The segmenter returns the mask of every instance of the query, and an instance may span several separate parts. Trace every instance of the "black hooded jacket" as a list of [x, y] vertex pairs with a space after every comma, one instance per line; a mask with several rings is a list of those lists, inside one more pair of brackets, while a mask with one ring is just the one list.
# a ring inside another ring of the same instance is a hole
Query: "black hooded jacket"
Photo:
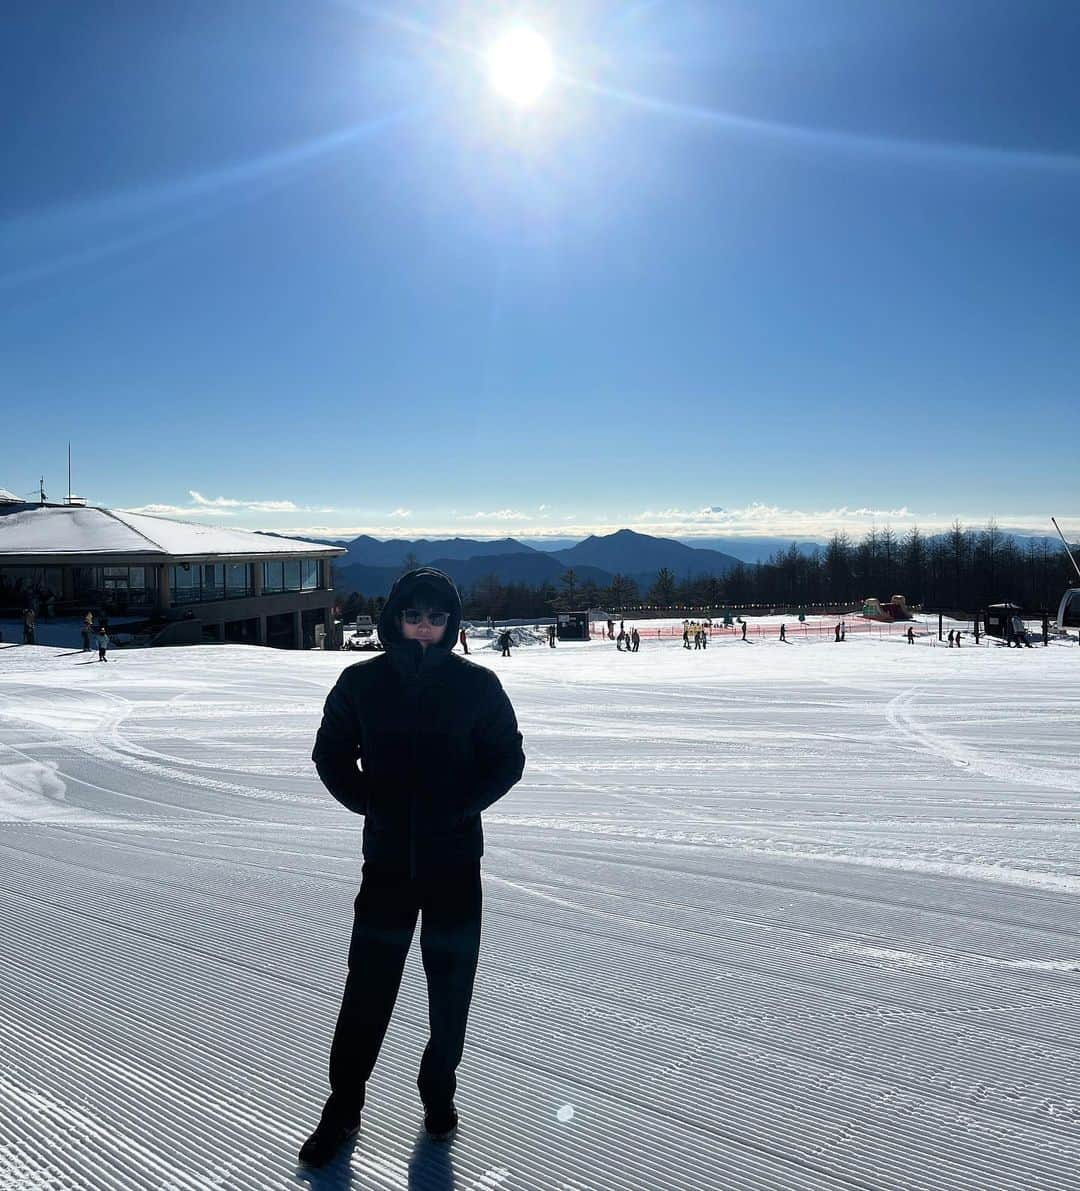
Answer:
[[[452, 580], [437, 569], [419, 568], [399, 577], [380, 616], [378, 630], [385, 653], [346, 668], [327, 697], [312, 756], [321, 779], [334, 798], [351, 811], [364, 815], [363, 858], [415, 874], [438, 866], [479, 859], [484, 850], [480, 813], [508, 792], [522, 775], [525, 758], [513, 708], [495, 673], [450, 652], [459, 635], [461, 602]], [[439, 644], [422, 648], [419, 642], [404, 639], [399, 616], [420, 584], [443, 593], [450, 616]]]

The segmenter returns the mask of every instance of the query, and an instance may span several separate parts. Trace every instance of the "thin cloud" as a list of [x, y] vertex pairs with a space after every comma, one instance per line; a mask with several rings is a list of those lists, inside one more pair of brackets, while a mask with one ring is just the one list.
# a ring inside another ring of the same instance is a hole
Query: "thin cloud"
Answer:
[[463, 515], [462, 520], [470, 521], [491, 520], [499, 521], [528, 520], [527, 515], [514, 509], [503, 509], [492, 511], [480, 511], [470, 514]]
[[153, 515], [179, 517], [203, 516], [216, 517], [232, 517], [237, 514], [234, 510], [216, 507], [178, 506], [167, 504], [153, 503], [142, 506], [128, 506], [116, 511]]
[[682, 536], [698, 535], [819, 537], [843, 530], [849, 532], [865, 532], [875, 525], [890, 524], [900, 526], [929, 523], [934, 518], [919, 517], [907, 506], [893, 508], [853, 507], [842, 506], [824, 510], [800, 510], [755, 502], [741, 508], [707, 506], [697, 509], [670, 507], [657, 510], [645, 510], [632, 519], [636, 528], [649, 526], [641, 532], [660, 532]]
[[[992, 514], [938, 513], [916, 513], [909, 508], [879, 509], [868, 507], [843, 507], [821, 511], [788, 509], [756, 503], [741, 509], [727, 509], [718, 514], [709, 508], [650, 510], [618, 520], [585, 520], [569, 514], [556, 523], [525, 518], [512, 529], [516, 535], [532, 539], [601, 537], [624, 528], [655, 536], [685, 539], [722, 537], [739, 538], [772, 537], [824, 541], [837, 532], [845, 532], [851, 540], [858, 540], [873, 528], [889, 527], [899, 535], [916, 525], [923, 534], [946, 532], [958, 519], [965, 528], [977, 530], [986, 525]], [[434, 521], [409, 526], [408, 535], [415, 538], [449, 538], [463, 534], [481, 540], [505, 537], [506, 528], [485, 527], [475, 516], [460, 516], [452, 521]], [[275, 531], [300, 536], [347, 538], [365, 534], [378, 538], [401, 538], [402, 527], [381, 520], [362, 524], [336, 525], [295, 525]], [[1046, 517], [1003, 513], [993, 515], [1002, 532], [1052, 537], [1053, 531]], [[1057, 517], [1063, 531], [1072, 538], [1080, 537], [1080, 515]]]
[[297, 506], [294, 502], [286, 500], [249, 500], [221, 497], [207, 498], [195, 490], [189, 490], [189, 494], [196, 505], [200, 507], [231, 508], [262, 512], [294, 512], [299, 511]]
[[[450, 510], [426, 516], [402, 505], [388, 512], [346, 507], [300, 506], [289, 500], [249, 500], [220, 496], [211, 498], [191, 489], [192, 505], [157, 503], [127, 508], [132, 512], [191, 519], [230, 518], [244, 527], [303, 537], [346, 539], [364, 534], [385, 539], [472, 537], [483, 541], [513, 535], [535, 539], [601, 537], [625, 528], [648, 535], [692, 541], [696, 538], [780, 538], [788, 540], [823, 541], [840, 531], [856, 542], [872, 529], [889, 527], [899, 536], [916, 526], [926, 535], [948, 531], [957, 519], [966, 528], [979, 530], [993, 517], [1003, 533], [1054, 537], [1048, 516], [1032, 514], [917, 511], [906, 505], [885, 508], [861, 505], [806, 510], [756, 501], [740, 507], [705, 505], [696, 507], [664, 506], [628, 513], [562, 511], [557, 518], [548, 511], [554, 506], [544, 504], [527, 513], [511, 507], [466, 513]], [[1070, 515], [1063, 509], [1058, 517], [1063, 531], [1074, 540], [1080, 536], [1080, 513]]]

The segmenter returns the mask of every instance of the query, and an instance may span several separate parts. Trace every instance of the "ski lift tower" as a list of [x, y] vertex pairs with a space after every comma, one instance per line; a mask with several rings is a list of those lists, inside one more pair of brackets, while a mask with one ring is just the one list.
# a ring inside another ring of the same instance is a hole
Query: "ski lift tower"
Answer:
[[[1061, 600], [1058, 611], [1056, 623], [1057, 629], [1062, 632], [1074, 627], [1080, 630], [1080, 587], [1073, 587], [1066, 590]], [[1080, 579], [1080, 567], [1054, 517], [1050, 518], [1061, 539], [1066, 552]], [[1080, 643], [1080, 632], [1078, 632], [1078, 643]]]

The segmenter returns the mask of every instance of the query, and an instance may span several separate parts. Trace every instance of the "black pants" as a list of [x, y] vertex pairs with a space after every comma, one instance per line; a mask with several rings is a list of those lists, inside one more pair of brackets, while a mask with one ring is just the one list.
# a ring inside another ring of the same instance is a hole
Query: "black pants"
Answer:
[[456, 1070], [461, 1060], [480, 946], [482, 902], [480, 865], [479, 861], [444, 868], [410, 879], [408, 874], [381, 868], [372, 862], [364, 863], [361, 887], [355, 901], [355, 915], [348, 960], [349, 971], [331, 1049], [330, 1066], [331, 1095], [323, 1116], [354, 1118], [364, 1104], [365, 1085], [372, 1072], [391, 1017], [418, 914], [421, 918], [421, 953], [428, 991], [430, 1036], [422, 1057], [417, 1084], [423, 1104], [443, 1104], [456, 1092]]

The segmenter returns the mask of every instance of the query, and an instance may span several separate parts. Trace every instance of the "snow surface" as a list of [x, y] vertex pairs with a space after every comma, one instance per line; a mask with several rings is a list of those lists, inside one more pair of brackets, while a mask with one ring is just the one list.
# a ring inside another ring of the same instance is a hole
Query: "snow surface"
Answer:
[[325, 1065], [344, 974], [362, 826], [324, 793], [308, 759], [325, 692], [356, 655], [221, 646], [115, 652], [107, 666], [46, 647], [0, 647], [0, 1189], [461, 1189], [612, 1191], [619, 1189], [1061, 1188], [1078, 1186], [1080, 902], [1080, 649], [933, 648], [886, 638], [849, 638], [845, 644], [723, 641], [702, 654], [653, 640], [631, 655], [599, 642], [475, 657], [500, 674], [518, 709], [529, 757], [525, 781], [486, 815], [484, 942], [458, 1099], [463, 1125], [449, 1146], [424, 1139], [414, 1081], [425, 1036], [427, 1000], [414, 947], [353, 1151], [320, 1175], [298, 1172], [294, 1158], [325, 1097]]
[[80, 506], [36, 506], [0, 515], [0, 556], [56, 554], [166, 554], [172, 556], [295, 554], [299, 552], [324, 557], [345, 554], [344, 548], [212, 525], [202, 525], [155, 516]]

